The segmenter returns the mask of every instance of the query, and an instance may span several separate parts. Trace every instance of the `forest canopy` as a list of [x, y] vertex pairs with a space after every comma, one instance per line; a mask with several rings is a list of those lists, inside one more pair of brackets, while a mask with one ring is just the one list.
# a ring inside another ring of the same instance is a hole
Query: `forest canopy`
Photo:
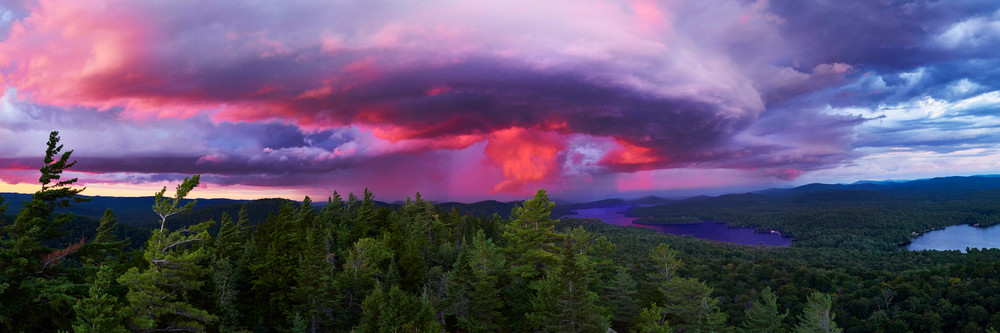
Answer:
[[[379, 205], [370, 191], [344, 196], [335, 191], [324, 202], [272, 200], [244, 202], [236, 214], [225, 212], [203, 220], [191, 220], [198, 201], [184, 200], [200, 184], [199, 174], [187, 177], [171, 192], [165, 187], [148, 203], [159, 217], [141, 227], [143, 241], [135, 244], [136, 227], [124, 228], [111, 208], [98, 220], [75, 217], [64, 211], [84, 199], [74, 179], [62, 180], [62, 173], [76, 164], [52, 132], [40, 171], [40, 188], [13, 217], [0, 220], [0, 330], [14, 332], [181, 332], [608, 332], [830, 332], [983, 331], [1000, 327], [1000, 260], [1000, 251], [940, 252], [909, 252], [872, 247], [794, 246], [789, 248], [735, 245], [660, 234], [646, 229], [605, 225], [598, 220], [553, 217], [554, 204], [543, 189], [511, 210], [509, 216], [462, 214], [457, 209], [445, 210], [417, 194], [398, 206]], [[688, 204], [689, 211], [706, 212], [712, 208]], [[657, 212], [681, 214], [680, 208], [660, 208]], [[2, 203], [0, 216], [12, 207]], [[785, 207], [787, 215], [802, 208]], [[750, 209], [747, 216], [765, 216]]]

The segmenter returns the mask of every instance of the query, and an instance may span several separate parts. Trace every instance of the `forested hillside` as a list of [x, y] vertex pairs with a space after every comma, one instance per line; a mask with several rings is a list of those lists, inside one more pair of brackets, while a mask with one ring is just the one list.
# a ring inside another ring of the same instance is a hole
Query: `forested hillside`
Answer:
[[796, 239], [796, 246], [871, 249], [893, 251], [917, 234], [951, 225], [962, 224], [988, 226], [1000, 223], [1000, 183], [994, 177], [954, 177], [908, 183], [894, 184], [890, 187], [876, 189], [866, 186], [867, 190], [836, 185], [828, 186], [808, 186], [777, 192], [734, 194], [710, 198], [699, 198], [651, 207], [637, 207], [630, 213], [641, 218], [636, 222], [649, 224], [676, 223], [705, 220], [723, 221], [730, 225], [756, 227], [759, 231], [780, 230], [783, 234]]
[[[343, 197], [336, 192], [319, 206], [307, 197], [302, 202], [267, 200], [221, 205], [184, 215], [199, 202], [184, 200], [201, 180], [197, 174], [184, 180], [170, 196], [165, 187], [149, 202], [155, 217], [144, 226], [127, 226], [131, 236], [141, 232], [145, 240], [133, 248], [125, 242], [113, 209], [96, 221], [58, 212], [78, 204], [80, 190], [73, 187], [75, 180], [60, 180], [62, 172], [74, 165], [53, 132], [42, 171], [41, 188], [15, 215], [0, 221], [0, 332], [155, 332], [159, 331], [260, 332], [608, 332], [831, 332], [988, 331], [1000, 326], [1000, 251], [909, 252], [877, 246], [883, 238], [831, 227], [828, 236], [863, 241], [831, 244], [806, 237], [793, 247], [742, 246], [660, 234], [644, 228], [608, 226], [595, 219], [552, 219], [553, 204], [543, 190], [513, 208], [508, 218], [450, 212], [417, 196], [399, 205], [379, 205], [371, 192]], [[791, 200], [777, 207], [769, 196], [745, 195], [687, 201], [684, 212], [674, 205], [649, 208], [653, 213], [708, 214], [714, 205], [722, 215], [750, 208], [746, 216], [796, 216], [804, 211], [834, 209], [822, 218], [856, 218], [862, 221], [873, 209], [885, 209], [838, 195]], [[946, 214], [959, 214], [966, 209], [952, 201], [941, 201]], [[833, 197], [834, 208], [814, 201]], [[868, 200], [880, 195], [853, 193]], [[750, 221], [793, 221], [762, 218]], [[987, 195], [974, 201], [991, 202]]]

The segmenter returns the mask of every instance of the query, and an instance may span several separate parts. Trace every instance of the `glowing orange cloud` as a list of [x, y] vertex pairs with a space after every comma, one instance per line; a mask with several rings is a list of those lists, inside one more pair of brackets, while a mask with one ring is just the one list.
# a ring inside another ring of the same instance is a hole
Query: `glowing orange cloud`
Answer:
[[615, 140], [619, 146], [606, 154], [600, 163], [610, 165], [630, 171], [634, 171], [638, 170], [647, 169], [648, 165], [665, 161], [666, 157], [657, 156], [657, 152], [653, 149], [632, 144], [623, 140]]
[[516, 127], [493, 132], [484, 151], [490, 160], [499, 165], [505, 180], [494, 186], [493, 192], [525, 193], [524, 185], [545, 180], [554, 175], [557, 168], [557, 154], [565, 148], [565, 140], [557, 134]]

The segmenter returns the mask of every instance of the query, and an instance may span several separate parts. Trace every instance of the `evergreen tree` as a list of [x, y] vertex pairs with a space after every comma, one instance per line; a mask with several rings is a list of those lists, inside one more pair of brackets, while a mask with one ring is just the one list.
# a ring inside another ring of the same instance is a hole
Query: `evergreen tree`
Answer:
[[162, 198], [167, 189], [164, 185], [163, 189], [155, 194], [153, 209], [161, 219], [160, 231], [164, 231], [166, 219], [173, 215], [190, 211], [196, 203], [196, 200], [189, 202], [183, 206], [177, 207], [192, 189], [200, 183], [200, 175], [193, 175], [190, 179], [186, 177], [182, 183], [177, 185], [176, 192], [173, 198], [167, 199]]
[[716, 331], [725, 320], [725, 315], [719, 311], [717, 299], [710, 297], [712, 289], [697, 279], [678, 277], [674, 277], [667, 281], [662, 283], [661, 288], [663, 292], [663, 296], [661, 309], [665, 314], [671, 325], [678, 332], [705, 332]]
[[70, 188], [78, 179], [61, 180], [62, 173], [77, 162], [70, 162], [72, 150], [63, 153], [58, 132], [52, 131], [49, 137], [39, 180], [41, 187], [24, 206], [11, 224], [5, 224], [0, 231], [0, 326], [8, 331], [52, 331], [58, 329], [69, 329], [72, 317], [60, 315], [71, 312], [77, 298], [85, 295], [88, 288], [85, 282], [85, 270], [79, 267], [66, 267], [60, 264], [74, 255], [84, 246], [84, 240], [67, 244], [65, 248], [57, 249], [43, 245], [63, 236], [57, 228], [73, 218], [71, 213], [54, 214], [57, 209], [68, 207], [71, 202], [86, 201], [76, 195], [85, 189]]
[[[202, 286], [206, 269], [203, 265], [210, 257], [209, 249], [201, 243], [211, 241], [211, 236], [207, 230], [215, 221], [206, 221], [182, 230], [170, 231], [164, 227], [165, 218], [182, 210], [176, 206], [198, 183], [200, 178], [196, 175], [185, 179], [177, 188], [177, 192], [172, 201], [162, 198], [164, 190], [157, 193], [154, 209], [161, 217], [161, 229], [153, 231], [144, 251], [143, 256], [149, 266], [145, 270], [135, 266], [118, 278], [118, 282], [127, 287], [129, 308], [125, 311], [133, 328], [140, 331], [203, 331], [207, 322], [215, 321], [216, 317], [207, 311], [192, 304], [191, 296]], [[183, 207], [190, 210], [190, 204]]]
[[620, 332], [626, 329], [639, 308], [636, 299], [638, 293], [637, 284], [626, 267], [623, 266], [618, 268], [615, 274], [610, 281], [606, 284], [603, 298], [607, 303], [612, 312], [611, 319], [614, 325]]
[[[329, 197], [326, 205], [319, 211], [319, 219], [329, 227], [327, 238], [330, 242], [329, 247], [330, 252], [338, 255], [332, 259], [342, 260], [343, 256], [340, 252], [345, 252], [353, 244], [350, 219], [348, 219], [347, 214], [346, 204], [338, 192], [334, 191], [333, 195]], [[338, 261], [334, 265], [341, 265]]]
[[539, 277], [543, 274], [546, 267], [554, 266], [558, 260], [558, 250], [554, 243], [563, 237], [554, 231], [556, 220], [551, 219], [551, 211], [555, 204], [550, 201], [544, 190], [538, 190], [532, 199], [525, 201], [520, 207], [515, 207], [512, 211], [510, 224], [504, 233], [504, 238], [511, 242], [506, 251], [513, 259], [511, 266], [512, 273], [528, 279]]
[[351, 239], [360, 239], [366, 237], [371, 237], [376, 236], [379, 229], [380, 222], [378, 218], [378, 210], [375, 204], [374, 198], [374, 194], [365, 187], [363, 194], [363, 199], [359, 201], [354, 194], [350, 194], [347, 206], [351, 213], [353, 220], [351, 224], [352, 230], [351, 235]]
[[81, 250], [78, 257], [84, 262], [90, 265], [111, 265], [116, 266], [125, 265], [125, 259], [121, 255], [121, 251], [125, 247], [127, 242], [117, 240], [115, 233], [118, 218], [116, 217], [111, 209], [106, 209], [105, 213], [99, 221], [95, 236], [93, 241], [85, 245]]
[[328, 260], [326, 230], [319, 222], [314, 211], [311, 206], [311, 202], [307, 196], [297, 215], [296, 222], [304, 229], [300, 234], [300, 251], [298, 263], [296, 267], [293, 291], [295, 304], [294, 311], [306, 320], [306, 326], [309, 332], [326, 331], [321, 327], [328, 326], [331, 319], [329, 315], [333, 310], [335, 297], [334, 280], [334, 267], [332, 262]]
[[831, 312], [832, 303], [830, 295], [816, 291], [809, 295], [803, 313], [799, 318], [799, 323], [795, 328], [795, 333], [838, 333], [844, 331], [838, 327], [834, 321], [835, 316]]
[[391, 258], [392, 254], [383, 243], [371, 238], [363, 238], [356, 242], [345, 260], [341, 274], [337, 277], [336, 285], [341, 292], [344, 299], [349, 321], [356, 318], [361, 312], [361, 304], [365, 297], [372, 289], [380, 276], [384, 277], [382, 264]]
[[407, 293], [394, 284], [387, 293], [378, 281], [369, 296], [363, 302], [361, 319], [357, 327], [357, 331], [365, 333], [372, 332], [441, 332], [440, 323], [434, 320], [434, 311], [425, 298]]
[[256, 305], [253, 307], [256, 315], [264, 326], [285, 328], [289, 326], [290, 313], [293, 303], [294, 294], [292, 287], [294, 286], [300, 246], [299, 239], [300, 228], [295, 223], [295, 217], [297, 210], [293, 202], [288, 201], [280, 207], [277, 216], [270, 216], [258, 227], [255, 238], [256, 258], [251, 263], [249, 269], [253, 276], [252, 290]]
[[89, 291], [88, 297], [80, 299], [73, 308], [76, 314], [76, 321], [73, 325], [74, 332], [83, 333], [99, 332], [118, 333], [123, 333], [127, 332], [120, 317], [118, 312], [121, 307], [120, 300], [110, 291], [115, 284], [114, 273], [109, 266], [101, 266]]
[[464, 330], [471, 332], [483, 332], [493, 330], [501, 326], [503, 301], [499, 276], [503, 275], [505, 260], [499, 248], [480, 230], [471, 243], [461, 253], [453, 271], [447, 275], [448, 296], [450, 304], [450, 312], [457, 317], [458, 326]]
[[746, 311], [746, 319], [743, 326], [746, 332], [755, 333], [778, 333], [783, 332], [782, 322], [788, 314], [787, 310], [783, 313], [779, 312], [777, 306], [777, 296], [771, 291], [770, 287], [766, 287], [760, 294], [758, 299], [752, 301]]
[[[231, 330], [237, 326], [241, 315], [236, 303], [241, 295], [241, 289], [246, 282], [248, 264], [239, 261], [245, 250], [244, 245], [246, 240], [244, 228], [238, 223], [234, 223], [228, 214], [224, 212], [221, 219], [219, 232], [215, 240], [214, 250], [212, 254], [211, 275], [213, 283], [211, 295], [215, 306], [215, 312], [220, 318], [220, 326], [226, 330]], [[246, 203], [240, 210], [241, 221], [246, 218]]]
[[697, 279], [678, 277], [673, 273], [684, 263], [679, 259], [676, 251], [661, 243], [650, 254], [657, 272], [649, 274], [650, 279], [655, 281], [660, 297], [656, 303], [663, 304], [658, 307], [665, 322], [669, 322], [671, 327], [677, 332], [709, 332], [718, 331], [725, 321], [725, 314], [720, 312], [717, 299], [710, 297], [712, 289]]
[[662, 308], [653, 303], [650, 307], [643, 308], [638, 315], [636, 315], [634, 328], [637, 332], [644, 333], [671, 333], [673, 332], [670, 327]]
[[598, 294], [588, 289], [594, 274], [585, 255], [581, 255], [573, 245], [571, 238], [566, 236], [564, 250], [558, 266], [548, 272], [545, 279], [536, 284], [537, 295], [531, 300], [533, 311], [528, 316], [536, 330], [543, 332], [605, 332], [608, 327], [608, 318], [603, 315], [604, 310], [597, 306]]
[[99, 243], [112, 243], [117, 241], [114, 232], [117, 226], [117, 219], [111, 209], [107, 209], [100, 220], [97, 229], [97, 233], [94, 239], [94, 242]]
[[674, 275], [676, 270], [683, 264], [678, 255], [677, 251], [672, 249], [667, 245], [661, 242], [655, 249], [650, 252], [650, 257], [653, 261], [654, 265], [656, 269], [655, 273], [649, 274], [649, 278], [655, 281], [669, 281]]
[[555, 204], [550, 201], [545, 191], [540, 189], [536, 193], [533, 198], [514, 208], [511, 214], [511, 219], [503, 233], [503, 238], [507, 243], [504, 250], [508, 257], [509, 271], [511, 276], [510, 287], [506, 289], [507, 318], [517, 318], [511, 323], [511, 327], [526, 327], [531, 324], [523, 321], [522, 315], [532, 311], [531, 300], [533, 296], [533, 285], [544, 277], [545, 272], [558, 264], [558, 249], [555, 243], [563, 236], [553, 230], [556, 220], [551, 219], [551, 211]]

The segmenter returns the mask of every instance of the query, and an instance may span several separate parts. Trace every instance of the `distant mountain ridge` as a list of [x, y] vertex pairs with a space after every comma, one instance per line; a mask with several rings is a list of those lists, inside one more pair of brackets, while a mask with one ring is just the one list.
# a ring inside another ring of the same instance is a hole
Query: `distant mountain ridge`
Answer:
[[[617, 198], [578, 203], [559, 203], [553, 211], [552, 216], [572, 215], [574, 209], [607, 208], [623, 206], [650, 206], [677, 203], [688, 204], [708, 200], [718, 203], [726, 202], [737, 203], [763, 203], [770, 197], [796, 197], [800, 200], [818, 201], [829, 200], [875, 200], [884, 195], [902, 196], [939, 197], [966, 194], [1000, 189], [1000, 175], [942, 177], [904, 181], [861, 181], [849, 184], [828, 184], [814, 183], [786, 189], [769, 189], [739, 194], [727, 194], [714, 197], [696, 196], [683, 199], [674, 199], [652, 196], [629, 200]], [[124, 197], [92, 196], [90, 201], [71, 205], [66, 211], [82, 216], [100, 218], [108, 207], [112, 209], [122, 222], [129, 224], [152, 223], [159, 219], [152, 210], [153, 197]], [[229, 199], [198, 199], [195, 211], [188, 215], [194, 217], [216, 219], [220, 217], [207, 215], [210, 211], [220, 214], [223, 210], [234, 217], [243, 203], [251, 202], [251, 206], [261, 205], [269, 209], [279, 206], [284, 199], [241, 200]], [[523, 201], [500, 202], [493, 199], [471, 203], [447, 202], [437, 203], [443, 211], [457, 210], [463, 214], [478, 216], [489, 216], [497, 214], [504, 218], [510, 217], [511, 210]], [[0, 193], [8, 204], [7, 215], [16, 215], [24, 202], [30, 200], [31, 194], [9, 193]], [[401, 202], [394, 203], [376, 202], [381, 206], [400, 206]], [[313, 202], [319, 208], [326, 204], [325, 200]]]
[[815, 183], [787, 189], [770, 189], [752, 192], [770, 196], [779, 196], [798, 195], [811, 192], [835, 190], [860, 190], [899, 195], [924, 196], [946, 196], [979, 192], [1000, 189], [1000, 175], [978, 175], [976, 176], [957, 176], [941, 177], [904, 181], [861, 181], [850, 184], [827, 184]]

